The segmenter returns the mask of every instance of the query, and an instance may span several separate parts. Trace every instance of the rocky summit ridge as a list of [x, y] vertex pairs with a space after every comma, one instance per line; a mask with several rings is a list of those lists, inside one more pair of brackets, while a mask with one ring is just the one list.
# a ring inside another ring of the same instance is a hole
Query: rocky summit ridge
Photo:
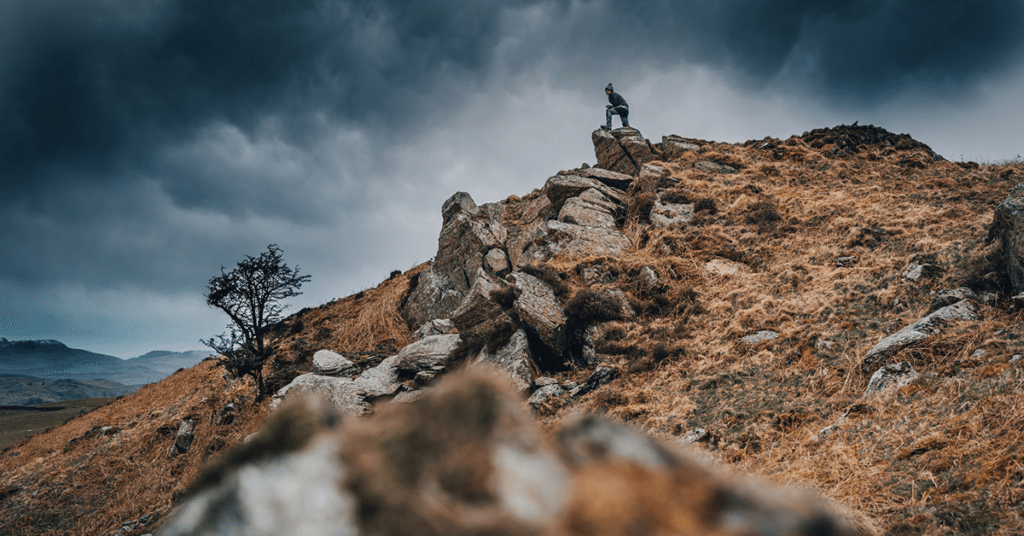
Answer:
[[[947, 161], [913, 138], [876, 127], [851, 125], [735, 144], [668, 136], [653, 144], [634, 128], [593, 132], [596, 164], [557, 172], [531, 193], [481, 205], [461, 191], [443, 204], [436, 258], [363, 292], [294, 314], [274, 328], [280, 351], [265, 373], [276, 395], [262, 405], [245, 396], [247, 385], [203, 363], [21, 445], [1, 458], [0, 500], [13, 516], [33, 514], [56, 532], [61, 523], [30, 499], [36, 491], [76, 509], [72, 482], [95, 464], [113, 467], [96, 487], [148, 497], [142, 506], [109, 505], [91, 520], [92, 533], [141, 534], [160, 524], [158, 534], [984, 534], [1020, 533], [1024, 492], [1019, 445], [1024, 439], [1024, 383], [1019, 306], [1022, 293], [1023, 167], [1018, 161], [991, 165]], [[145, 469], [103, 457], [113, 452], [148, 461]], [[0, 520], [0, 529], [23, 526]]]

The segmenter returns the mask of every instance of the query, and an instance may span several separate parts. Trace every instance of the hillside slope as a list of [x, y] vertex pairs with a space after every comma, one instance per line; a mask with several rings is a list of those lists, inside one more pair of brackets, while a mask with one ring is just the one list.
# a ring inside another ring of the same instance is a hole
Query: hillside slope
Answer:
[[[565, 354], [546, 354], [538, 333], [528, 335], [538, 363], [530, 376], [550, 376], [565, 389], [535, 404], [538, 419], [547, 430], [564, 426], [572, 412], [582, 409], [609, 415], [669, 442], [687, 442], [727, 465], [816, 489], [833, 500], [873, 518], [891, 534], [1016, 534], [1023, 531], [1024, 466], [1019, 452], [1024, 426], [1024, 374], [1012, 357], [1021, 353], [1020, 313], [1011, 311], [1010, 286], [997, 244], [986, 244], [993, 209], [1024, 176], [1022, 164], [981, 165], [946, 161], [915, 140], [874, 127], [835, 127], [781, 140], [768, 138], [734, 145], [668, 136], [655, 145], [628, 131], [594, 137], [600, 165], [632, 176], [607, 212], [578, 201], [575, 212], [553, 210], [551, 200], [569, 204], [562, 179], [521, 197], [514, 196], [467, 216], [465, 225], [505, 230], [493, 248], [507, 251], [507, 264], [449, 266], [445, 269], [527, 273], [547, 284], [583, 340], [563, 341]], [[205, 362], [0, 454], [0, 532], [27, 534], [114, 534], [123, 522], [154, 513], [132, 533], [149, 531], [196, 475], [202, 462], [260, 427], [268, 401], [256, 406], [244, 382], [224, 380], [211, 362]], [[459, 237], [442, 233], [438, 258], [359, 294], [296, 313], [276, 327], [283, 350], [266, 374], [274, 389], [313, 369], [309, 360], [319, 348], [340, 352], [365, 371], [413, 341], [420, 321], [452, 314], [457, 307], [428, 296], [471, 291], [467, 280], [454, 290], [438, 278], [443, 263], [460, 261]], [[941, 291], [960, 288], [972, 315], [941, 323], [924, 339], [886, 354], [882, 362], [864, 361], [878, 342], [950, 303]], [[608, 250], [574, 249], [558, 232], [589, 219], [626, 237]], [[506, 342], [526, 319], [509, 313], [509, 324], [487, 333], [462, 332], [461, 358]], [[865, 394], [876, 367], [905, 362], [919, 375], [878, 394]], [[182, 420], [194, 421], [195, 439], [186, 454], [168, 455]], [[612, 371], [613, 381], [574, 397], [568, 387], [584, 384], [597, 365]], [[595, 292], [625, 297], [630, 314], [611, 313]], [[507, 313], [515, 308], [499, 289], [493, 300]], [[558, 176], [603, 175], [603, 170], [579, 169]], [[225, 425], [220, 416], [229, 401], [237, 415]], [[460, 209], [445, 204], [446, 222]], [[102, 426], [119, 428], [112, 437]]]

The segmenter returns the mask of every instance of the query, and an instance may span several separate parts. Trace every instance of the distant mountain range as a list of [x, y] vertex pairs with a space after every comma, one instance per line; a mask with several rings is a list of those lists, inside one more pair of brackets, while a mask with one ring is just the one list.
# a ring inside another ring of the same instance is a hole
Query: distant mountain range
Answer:
[[0, 375], [0, 406], [27, 406], [67, 400], [75, 400], [89, 398], [111, 398], [131, 394], [137, 390], [138, 386], [127, 386], [108, 380], [95, 380], [83, 381], [66, 379], [56, 380], [51, 380], [21, 376]]
[[56, 340], [35, 340], [13, 341], [0, 337], [0, 374], [54, 380], [68, 379], [81, 381], [108, 380], [127, 386], [138, 386], [159, 381], [179, 369], [190, 367], [212, 354], [207, 351], [189, 351], [185, 352], [153, 351], [141, 356], [125, 360], [112, 356], [71, 348]]

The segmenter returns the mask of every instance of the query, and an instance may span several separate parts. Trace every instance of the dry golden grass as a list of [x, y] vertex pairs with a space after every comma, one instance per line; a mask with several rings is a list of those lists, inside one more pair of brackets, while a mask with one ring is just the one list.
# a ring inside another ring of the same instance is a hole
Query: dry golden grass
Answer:
[[[970, 283], [980, 290], [1002, 291], [1000, 280], [985, 276], [993, 258], [984, 241], [993, 208], [1024, 175], [1022, 163], [978, 166], [935, 160], [929, 149], [905, 138], [892, 138], [890, 145], [852, 142], [839, 130], [783, 140], [760, 140], [738, 145], [708, 142], [664, 165], [679, 182], [662, 195], [701, 201], [696, 217], [687, 225], [656, 230], [639, 218], [627, 220], [625, 232], [635, 246], [621, 258], [556, 259], [547, 263], [566, 287], [563, 302], [590, 285], [593, 272], [605, 274], [602, 285], [622, 289], [639, 315], [601, 326], [598, 357], [622, 371], [618, 379], [577, 401], [550, 404], [539, 417], [547, 429], [579, 409], [603, 412], [672, 442], [694, 427], [709, 431], [698, 447], [724, 464], [819, 490], [836, 502], [874, 517], [891, 535], [1023, 534], [1024, 460], [1019, 452], [1024, 436], [1024, 370], [1007, 362], [1012, 355], [1023, 354], [1021, 315], [1007, 312], [1006, 295], [979, 309], [985, 320], [952, 325], [940, 336], [893, 357], [913, 364], [923, 377], [889, 396], [862, 399], [868, 377], [860, 371], [861, 360], [873, 343], [927, 314], [934, 291]], [[0, 457], [0, 534], [105, 534], [122, 522], [151, 512], [166, 513], [174, 497], [192, 481], [206, 453], [234, 443], [261, 425], [266, 405], [253, 405], [251, 385], [225, 385], [218, 368], [207, 362], [18, 445]], [[398, 311], [422, 265], [368, 290], [288, 317], [274, 333], [283, 348], [274, 367], [293, 375], [308, 369], [312, 353], [325, 347], [367, 361], [391, 354], [412, 338]], [[192, 451], [173, 460], [166, 455], [174, 436], [158, 432], [193, 414], [200, 418]], [[899, 276], [910, 261], [930, 262], [942, 268], [939, 275], [914, 283]], [[235, 399], [242, 400], [235, 424], [220, 428], [209, 421], [211, 412]], [[105, 424], [125, 429], [114, 437], [89, 437], [64, 453], [65, 443]], [[507, 199], [506, 217], [511, 224], [540, 193]], [[710, 272], [706, 264], [725, 259], [747, 267], [730, 276]], [[705, 172], [696, 164], [709, 159], [739, 170], [731, 175]], [[749, 346], [740, 337], [767, 329], [779, 333], [776, 339]], [[654, 287], [639, 282], [643, 270], [653, 270], [659, 281]], [[581, 382], [589, 371], [573, 369], [561, 376]], [[818, 432], [835, 423], [834, 432], [823, 437]]]
[[[158, 519], [168, 512], [174, 497], [183, 492], [206, 460], [224, 448], [238, 442], [258, 428], [266, 412], [266, 404], [253, 405], [253, 385], [240, 381], [226, 382], [221, 376], [222, 370], [211, 361], [205, 361], [192, 368], [178, 372], [159, 383], [146, 386], [134, 393], [72, 420], [65, 425], [23, 441], [0, 455], [0, 486], [4, 515], [0, 517], [0, 533], [30, 535], [109, 534], [120, 528], [121, 523], [155, 512]], [[197, 418], [191, 450], [172, 459], [168, 454], [181, 421], [190, 417]], [[222, 425], [215, 419], [216, 411], [233, 402], [237, 410], [234, 422]], [[122, 430], [114, 435], [97, 435], [94, 430], [104, 426], [114, 426]]]
[[[636, 305], [649, 301], [634, 279], [637, 267], [650, 266], [659, 274], [661, 297], [695, 293], [695, 305], [672, 303], [643, 308], [635, 321], [616, 323], [616, 340], [604, 347], [629, 351], [601, 356], [626, 372], [614, 382], [544, 418], [547, 428], [580, 408], [603, 412], [671, 441], [692, 428], [707, 428], [710, 440], [700, 446], [725, 463], [817, 489], [842, 504], [875, 517], [893, 534], [1018, 534], [1021, 530], [1024, 464], [1018, 452], [1022, 443], [1024, 391], [1020, 369], [1005, 363], [1014, 354], [1023, 353], [1019, 316], [1006, 312], [1005, 294], [981, 310], [985, 321], [958, 324], [923, 345], [902, 351], [893, 360], [909, 360], [924, 377], [895, 395], [867, 401], [860, 399], [869, 378], [859, 370], [862, 357], [879, 339], [926, 315], [934, 291], [962, 285], [985, 259], [984, 239], [993, 208], [1024, 175], [1021, 163], [974, 167], [935, 160], [927, 148], [906, 144], [909, 148], [862, 146], [856, 155], [833, 158], [830, 145], [813, 148], [797, 137], [762, 151], [760, 141], [739, 145], [709, 143], [665, 165], [679, 182], [663, 195], [714, 200], [716, 214], [699, 214], [690, 225], [658, 230], [632, 221], [624, 229], [635, 248], [621, 258], [555, 263], [575, 289], [585, 287], [578, 266], [602, 264]], [[943, 270], [938, 276], [915, 283], [899, 277], [910, 261], [931, 262]], [[715, 257], [743, 263], [750, 268], [732, 275], [715, 275], [704, 268]], [[735, 174], [708, 174], [695, 165], [709, 159], [739, 169]], [[766, 328], [780, 334], [776, 339], [749, 346], [738, 339]], [[686, 352], [655, 360], [665, 339], [674, 339]], [[834, 423], [852, 407], [856, 408], [832, 434], [822, 439], [818, 431]], [[999, 281], [972, 281], [995, 292]]]
[[280, 337], [281, 350], [279, 360], [299, 362], [308, 360], [316, 350], [329, 349], [341, 353], [392, 353], [411, 342], [412, 333], [401, 315], [401, 307], [410, 290], [411, 283], [430, 263], [423, 263], [402, 274], [397, 274], [375, 287], [312, 309], [302, 311], [282, 321], [277, 331]]

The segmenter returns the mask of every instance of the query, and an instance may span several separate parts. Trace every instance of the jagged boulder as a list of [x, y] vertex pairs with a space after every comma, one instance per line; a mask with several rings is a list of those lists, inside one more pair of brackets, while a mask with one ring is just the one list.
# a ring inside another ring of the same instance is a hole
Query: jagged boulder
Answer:
[[968, 300], [962, 300], [953, 304], [940, 308], [914, 323], [909, 325], [895, 333], [884, 338], [871, 348], [862, 360], [861, 369], [865, 374], [871, 373], [902, 349], [926, 340], [941, 331], [944, 326], [951, 322], [961, 320], [978, 320], [978, 315], [975, 306]]
[[173, 442], [168, 452], [169, 457], [174, 457], [188, 452], [194, 440], [194, 428], [197, 421], [193, 418], [188, 418], [181, 421]]
[[607, 186], [596, 179], [571, 175], [558, 175], [549, 178], [542, 190], [551, 203], [556, 214], [568, 200], [578, 196], [589, 190], [594, 190], [601, 195], [605, 203], [612, 207], [625, 206], [625, 194], [617, 189]]
[[1013, 187], [1008, 196], [998, 204], [994, 212], [993, 220], [989, 228], [988, 241], [999, 239], [1001, 246], [1007, 274], [1010, 280], [1014, 295], [1018, 296], [1024, 294], [1024, 182]]
[[900, 388], [912, 382], [921, 376], [915, 371], [909, 362], [902, 362], [900, 363], [886, 365], [880, 368], [872, 375], [870, 379], [864, 395], [866, 397], [881, 395]]
[[513, 327], [513, 321], [499, 304], [492, 300], [491, 293], [498, 288], [497, 284], [485, 276], [481, 276], [474, 285], [469, 294], [460, 307], [452, 313], [452, 321], [457, 328], [463, 339], [478, 344], [487, 339], [494, 333], [506, 331]]
[[673, 225], [689, 223], [694, 218], [694, 204], [680, 204], [664, 202], [659, 197], [652, 208], [649, 218], [652, 224], [658, 228], [665, 228]]
[[418, 327], [433, 319], [446, 318], [460, 305], [484, 264], [484, 257], [491, 249], [503, 247], [508, 233], [499, 220], [493, 217], [496, 212], [480, 210], [466, 192], [458, 192], [447, 201], [441, 209], [444, 220], [440, 235], [437, 255], [427, 270], [420, 275], [403, 308], [404, 317], [411, 327]]
[[622, 128], [613, 130], [600, 129], [593, 132], [592, 136], [597, 162], [596, 167], [632, 176], [639, 174], [642, 165], [657, 158], [654, 147], [641, 134], [638, 130], [631, 128]]
[[598, 256], [619, 257], [629, 249], [630, 245], [629, 239], [617, 228], [591, 227], [555, 220], [540, 222], [523, 230], [515, 240], [510, 241], [508, 248], [509, 257], [514, 267], [521, 268], [533, 262], [543, 262], [560, 255], [569, 259], [579, 259]]
[[513, 285], [516, 298], [513, 305], [514, 310], [532, 338], [538, 342], [542, 351], [535, 358], [543, 370], [558, 370], [564, 367], [562, 356], [569, 344], [565, 326], [567, 318], [553, 291], [546, 283], [526, 273], [515, 272], [509, 275], [508, 280]]
[[348, 359], [330, 350], [318, 350], [313, 357], [313, 363], [314, 369], [318, 374], [328, 376], [349, 376], [354, 375], [357, 371], [357, 367]]
[[662, 136], [662, 156], [665, 161], [672, 161], [677, 159], [687, 152], [694, 152], [699, 151], [700, 147], [699, 143], [703, 143], [698, 140], [684, 138], [677, 135]]
[[277, 392], [273, 397], [270, 407], [270, 412], [274, 412], [287, 400], [302, 396], [315, 396], [325, 400], [343, 414], [362, 415], [370, 411], [370, 405], [365, 399], [364, 393], [357, 387], [352, 379], [348, 378], [310, 374], [304, 374], [297, 377]]
[[472, 371], [451, 377], [409, 404], [391, 404], [367, 419], [337, 419], [314, 401], [291, 405], [272, 415], [252, 440], [235, 446], [203, 469], [186, 498], [161, 526], [161, 536], [240, 534], [259, 536], [275, 534], [333, 535], [484, 534], [507, 536], [530, 534], [636, 534], [639, 526], [645, 534], [715, 535], [872, 536], [878, 533], [870, 525], [836, 513], [815, 495], [760, 481], [738, 481], [694, 454], [660, 443], [651, 437], [596, 415], [574, 418], [557, 433], [555, 441], [547, 441], [519, 396], [508, 391], [503, 381]]
[[610, 187], [625, 191], [629, 189], [633, 182], [633, 176], [595, 167], [588, 167], [572, 171], [571, 174], [575, 174], [584, 177], [596, 180]]
[[439, 371], [445, 368], [461, 339], [459, 334], [452, 334], [448, 335], [440, 335], [428, 336], [405, 347], [398, 354], [397, 368], [400, 373], [409, 373], [414, 374], [421, 371]]
[[521, 329], [513, 334], [509, 341], [492, 352], [484, 348], [476, 359], [476, 363], [493, 367], [503, 375], [508, 377], [517, 391], [526, 391], [531, 387], [535, 373], [535, 368], [529, 346], [528, 337], [525, 330]]
[[622, 212], [622, 205], [610, 199], [598, 190], [591, 188], [583, 192], [578, 196], [567, 199], [558, 214], [558, 220], [567, 223], [576, 224], [589, 227], [616, 228], [616, 214]]

